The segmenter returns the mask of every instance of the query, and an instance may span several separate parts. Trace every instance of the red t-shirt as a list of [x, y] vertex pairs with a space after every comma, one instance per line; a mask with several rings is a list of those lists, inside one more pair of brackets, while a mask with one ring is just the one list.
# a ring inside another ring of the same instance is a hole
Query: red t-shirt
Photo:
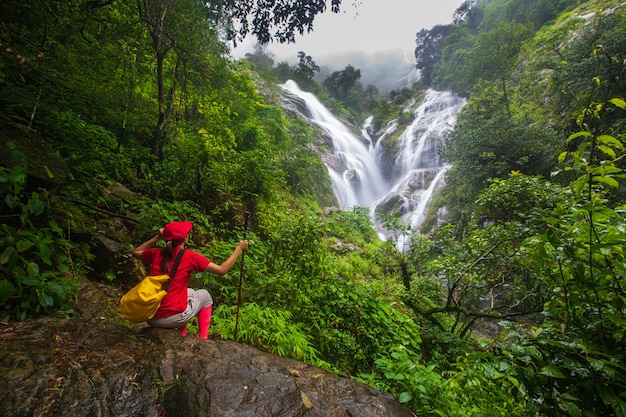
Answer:
[[[160, 307], [153, 318], [161, 318], [168, 317], [183, 312], [187, 307], [187, 293], [188, 283], [192, 272], [197, 271], [202, 271], [211, 262], [207, 258], [200, 254], [189, 250], [185, 250], [180, 262], [175, 276], [171, 277], [170, 281], [170, 285], [166, 295], [162, 300]], [[161, 270], [162, 252], [163, 248], [151, 248], [143, 251], [141, 259], [144, 264], [151, 265], [150, 270], [150, 275], [160, 275], [165, 273]], [[171, 271], [176, 258], [181, 249], [177, 248], [168, 265], [169, 271]]]

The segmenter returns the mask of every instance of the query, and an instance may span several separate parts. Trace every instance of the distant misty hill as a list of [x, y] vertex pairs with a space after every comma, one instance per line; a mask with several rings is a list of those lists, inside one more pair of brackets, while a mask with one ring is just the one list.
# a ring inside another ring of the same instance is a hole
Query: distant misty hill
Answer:
[[346, 54], [323, 57], [312, 57], [321, 68], [320, 72], [316, 76], [316, 80], [320, 83], [333, 72], [345, 69], [346, 66], [351, 65], [362, 72], [360, 82], [365, 87], [370, 84], [376, 86], [381, 95], [386, 95], [392, 90], [408, 87], [419, 80], [419, 73], [415, 68], [415, 62], [407, 57], [403, 56], [401, 52], [396, 51], [394, 52], [383, 52], [372, 54], [368, 54], [361, 52], [355, 52]]

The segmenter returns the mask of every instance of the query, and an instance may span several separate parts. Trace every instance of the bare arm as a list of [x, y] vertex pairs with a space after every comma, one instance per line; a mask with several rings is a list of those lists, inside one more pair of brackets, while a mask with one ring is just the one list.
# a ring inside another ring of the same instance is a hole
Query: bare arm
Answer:
[[139, 259], [141, 259], [142, 254], [144, 250], [151, 248], [161, 239], [161, 234], [163, 230], [162, 227], [157, 234], [147, 241], [141, 244], [134, 249], [132, 253], [133, 256]]
[[240, 253], [241, 253], [248, 248], [248, 240], [241, 240], [231, 255], [220, 265], [212, 262], [207, 265], [204, 269], [204, 271], [220, 276], [226, 274], [234, 265]]

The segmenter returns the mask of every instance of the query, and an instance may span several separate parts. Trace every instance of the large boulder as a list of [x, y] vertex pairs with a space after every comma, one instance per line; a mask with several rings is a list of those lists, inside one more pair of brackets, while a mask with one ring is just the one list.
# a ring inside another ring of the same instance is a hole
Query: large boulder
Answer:
[[38, 318], [0, 326], [0, 390], [4, 394], [0, 406], [0, 415], [7, 417], [36, 416], [143, 416], [147, 417], [174, 416], [264, 417], [273, 416], [311, 416], [408, 417], [414, 414], [390, 396], [354, 380], [343, 378], [307, 364], [266, 353], [252, 347], [215, 338], [201, 340], [193, 336], [183, 337], [175, 330], [153, 329], [123, 321], [114, 307], [120, 291], [106, 284], [89, 282], [82, 284], [76, 307], [77, 319]]

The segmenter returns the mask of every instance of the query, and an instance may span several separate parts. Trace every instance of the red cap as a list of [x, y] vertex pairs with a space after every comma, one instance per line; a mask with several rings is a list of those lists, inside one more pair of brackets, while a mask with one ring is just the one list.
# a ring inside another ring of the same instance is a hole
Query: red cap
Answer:
[[162, 238], [166, 241], [173, 241], [180, 240], [184, 239], [186, 235], [190, 232], [193, 226], [191, 222], [187, 221], [181, 222], [173, 222], [169, 223], [165, 226], [162, 234]]

